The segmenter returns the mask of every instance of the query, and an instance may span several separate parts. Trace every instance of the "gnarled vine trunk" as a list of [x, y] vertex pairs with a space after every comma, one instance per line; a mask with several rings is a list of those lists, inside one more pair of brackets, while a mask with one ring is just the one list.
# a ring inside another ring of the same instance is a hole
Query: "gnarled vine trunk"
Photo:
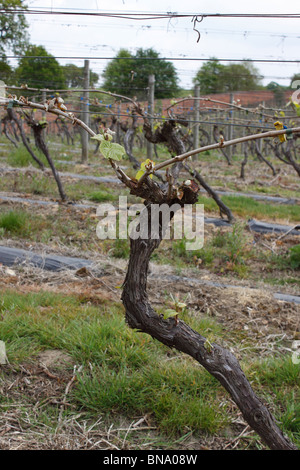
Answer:
[[[157, 239], [146, 238], [130, 239], [130, 256], [127, 273], [123, 287], [122, 299], [126, 313], [126, 321], [130, 327], [148, 334], [169, 347], [188, 354], [201, 364], [204, 368], [218, 380], [229, 393], [241, 411], [248, 424], [255, 430], [271, 450], [296, 450], [295, 446], [286, 438], [278, 427], [270, 412], [255, 394], [244, 374], [235, 356], [229, 351], [214, 343], [207, 348], [206, 338], [191, 328], [181, 320], [172, 318], [164, 319], [162, 315], [158, 315], [150, 304], [147, 293], [147, 276], [150, 257], [155, 249], [160, 245], [164, 228], [160, 220], [159, 235]], [[183, 204], [195, 202], [196, 193], [187, 188], [182, 187], [184, 194], [181, 200], [176, 199], [168, 200], [167, 195], [163, 200], [161, 189], [147, 177], [143, 184], [143, 188], [137, 188], [140, 196], [151, 194], [151, 202], [145, 202], [145, 209], [148, 220], [148, 227], [151, 227], [151, 205], [156, 201], [161, 204], [166, 203], [170, 206], [176, 203]]]
[[[185, 153], [185, 147], [183, 141], [176, 132], [176, 122], [178, 121], [172, 120], [166, 121], [163, 125], [161, 129], [159, 128], [154, 132], [153, 132], [148, 120], [144, 118], [144, 126], [143, 126], [146, 139], [153, 143], [166, 143], [171, 154], [175, 154], [179, 155]], [[221, 217], [223, 217], [223, 213], [227, 218], [229, 223], [234, 222], [234, 217], [230, 209], [224, 203], [215, 191], [208, 184], [200, 173], [196, 170], [190, 167], [186, 161], [177, 164], [176, 167], [171, 170], [174, 177], [177, 178], [181, 169], [185, 169], [207, 192], [215, 201], [219, 208]]]

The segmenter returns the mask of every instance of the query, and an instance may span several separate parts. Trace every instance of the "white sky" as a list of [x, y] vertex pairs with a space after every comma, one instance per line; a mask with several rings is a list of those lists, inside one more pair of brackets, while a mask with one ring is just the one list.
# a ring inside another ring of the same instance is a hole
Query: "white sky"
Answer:
[[[121, 47], [133, 52], [140, 47], [145, 49], [150, 47], [159, 52], [161, 57], [208, 58], [212, 57], [236, 59], [273, 59], [298, 60], [300, 47], [300, 19], [280, 19], [206, 18], [196, 26], [201, 33], [201, 40], [197, 43], [197, 34], [193, 29], [191, 18], [145, 20], [137, 21], [124, 19], [93, 17], [46, 15], [26, 15], [29, 25], [30, 43], [43, 46], [54, 56], [83, 57], [114, 57]], [[108, 1], [96, 0], [27, 0], [28, 8], [46, 8], [101, 12], [144, 12], [161, 13], [172, 12], [193, 14], [212, 13], [300, 13], [299, 0], [254, 0], [250, 2], [215, 0], [208, 1], [190, 0], [185, 1], [179, 0], [112, 0]], [[274, 81], [287, 86], [293, 73], [300, 73], [300, 64], [266, 63], [255, 63], [261, 74], [265, 76], [264, 84]], [[192, 79], [201, 65], [202, 61], [174, 61], [180, 80], [180, 87], [192, 88]], [[90, 59], [90, 68], [100, 75], [107, 64], [107, 60], [96, 60]], [[73, 63], [83, 67], [83, 60], [70, 60], [59, 60], [60, 64]]]

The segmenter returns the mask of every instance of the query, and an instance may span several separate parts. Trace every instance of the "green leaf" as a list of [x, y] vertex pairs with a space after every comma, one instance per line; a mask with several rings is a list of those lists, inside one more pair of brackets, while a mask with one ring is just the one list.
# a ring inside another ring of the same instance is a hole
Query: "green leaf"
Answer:
[[103, 140], [100, 145], [100, 151], [104, 157], [104, 158], [113, 160], [120, 161], [126, 153], [124, 147], [116, 143], [114, 143], [110, 141]]
[[175, 305], [178, 307], [178, 308], [182, 310], [186, 308], [187, 305], [185, 303], [179, 302]]
[[209, 340], [207, 338], [205, 342], [204, 341], [204, 346], [208, 353], [211, 353], [213, 348], [213, 346]]
[[179, 313], [175, 310], [171, 309], [166, 309], [163, 314], [164, 318], [167, 318], [175, 316], [179, 315], [177, 314]]
[[145, 172], [146, 171], [141, 170], [140, 169], [137, 173], [135, 178], [138, 180], [142, 177]]
[[297, 116], [300, 116], [300, 107], [299, 103], [295, 102], [293, 102], [294, 108], [296, 110]]
[[[142, 177], [146, 170], [146, 165], [150, 165], [151, 163], [152, 169], [155, 165], [155, 162], [149, 159], [147, 159], [141, 163], [141, 168], [137, 173], [135, 178], [138, 180]], [[153, 178], [153, 174], [151, 174], [149, 175], [151, 179]]]
[[38, 123], [40, 126], [44, 128], [45, 127], [49, 124], [48, 123], [44, 118], [42, 121], [41, 119]]
[[100, 142], [104, 141], [105, 140], [104, 136], [103, 132], [102, 134], [98, 134], [90, 138], [96, 140]]

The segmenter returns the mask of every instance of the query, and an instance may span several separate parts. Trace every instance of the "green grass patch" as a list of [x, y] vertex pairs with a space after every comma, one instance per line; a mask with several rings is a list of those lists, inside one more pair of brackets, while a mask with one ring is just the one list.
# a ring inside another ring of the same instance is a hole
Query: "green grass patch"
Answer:
[[178, 267], [183, 267], [186, 265], [196, 266], [200, 264], [213, 270], [221, 274], [229, 271], [241, 277], [247, 277], [249, 269], [247, 263], [250, 262], [252, 255], [252, 247], [251, 242], [244, 229], [244, 224], [237, 223], [225, 230], [219, 229], [210, 240], [206, 241], [201, 249], [195, 250], [186, 250], [186, 239], [172, 240], [171, 244], [162, 244], [162, 248], [158, 250], [152, 256], [152, 260], [164, 264], [170, 262]]
[[[1, 290], [0, 311], [0, 339], [5, 342], [8, 359], [15, 369], [21, 364], [34, 361], [38, 353], [46, 349], [59, 349], [70, 354], [76, 364], [83, 366], [75, 384], [68, 394], [68, 403], [72, 405], [65, 413], [84, 412], [91, 415], [97, 414], [107, 417], [117, 413], [130, 419], [134, 416], [147, 416], [166, 437], [179, 438], [189, 432], [222, 433], [231, 421], [231, 406], [226, 393], [217, 380], [190, 358], [171, 350], [148, 336], [129, 329], [125, 323], [123, 308], [120, 304], [97, 299], [97, 306], [83, 295], [73, 296], [41, 291], [36, 293], [21, 294], [15, 291]], [[295, 441], [299, 428], [295, 398], [299, 379], [299, 370], [288, 358], [283, 358], [246, 363], [244, 367], [255, 387], [272, 401], [276, 416], [280, 418], [282, 425]], [[200, 317], [187, 310], [182, 318], [205, 336], [218, 342], [227, 332], [211, 318]], [[49, 411], [44, 407], [44, 420], [54, 415], [53, 405]]]
[[[140, 335], [126, 326], [122, 306], [109, 304], [104, 301], [102, 305], [96, 307], [85, 301], [84, 297], [71, 297], [45, 292], [22, 294], [10, 291], [1, 291], [0, 313], [2, 320], [0, 327], [0, 337], [6, 343], [7, 353], [10, 363], [16, 363], [31, 360], [43, 349], [61, 349], [68, 352], [76, 362], [84, 365], [84, 371], [78, 378], [78, 382], [72, 393], [74, 404], [86, 410], [109, 414], [115, 411], [128, 416], [138, 413], [151, 415], [156, 424], [168, 435], [179, 435], [183, 427], [188, 427], [195, 431], [202, 430], [209, 432], [215, 432], [229, 422], [223, 407], [220, 411], [217, 396], [221, 388], [217, 381], [204, 370], [187, 358], [180, 356], [176, 357], [170, 350], [147, 335]], [[211, 331], [212, 322], [208, 321], [206, 328]], [[202, 320], [202, 330], [205, 334], [205, 324]], [[170, 354], [174, 356], [170, 364]], [[198, 323], [194, 317], [193, 322]]]
[[289, 385], [297, 387], [300, 386], [300, 370], [299, 365], [293, 363], [291, 355], [287, 355], [276, 359], [272, 358], [262, 361], [258, 361], [251, 365], [251, 370], [255, 377], [255, 381], [261, 385], [265, 385], [269, 387], [277, 387], [281, 388], [282, 384]]
[[[1, 179], [1, 191], [10, 191], [29, 194], [42, 195], [40, 196], [60, 199], [57, 186], [51, 173], [46, 176], [41, 173], [35, 173], [29, 172], [24, 174], [4, 175]], [[63, 187], [69, 200], [79, 201], [83, 199], [89, 199], [96, 202], [109, 201], [113, 201], [117, 199], [118, 194], [122, 192], [122, 188], [112, 188], [101, 183], [87, 180], [70, 180], [68, 181], [62, 181]]]
[[50, 218], [43, 217], [42, 215], [38, 215], [26, 210], [11, 210], [0, 213], [0, 228], [3, 234], [15, 238], [23, 238], [45, 242], [54, 234], [54, 228], [52, 224]]
[[299, 271], [300, 267], [300, 245], [298, 244], [291, 247], [287, 250], [285, 250], [280, 253], [268, 253], [261, 256], [266, 264], [266, 268], [270, 270], [275, 268], [282, 271], [284, 270], [288, 272], [293, 272], [295, 273]]
[[296, 205], [276, 205], [263, 202], [255, 200], [254, 199], [242, 196], [224, 196], [222, 199], [225, 204], [229, 206], [235, 215], [243, 217], [254, 218], [260, 218], [266, 220], [270, 220], [283, 219], [293, 221], [299, 221], [300, 217], [300, 206]]
[[288, 261], [290, 265], [293, 269], [299, 269], [300, 267], [300, 244], [299, 244], [290, 248], [288, 256]]
[[130, 250], [130, 243], [129, 239], [121, 239], [117, 238], [114, 240], [104, 240], [103, 243], [104, 251], [108, 254], [116, 258], [127, 259], [129, 258]]
[[291, 355], [287, 355], [279, 358], [270, 358], [263, 361], [257, 361], [249, 366], [249, 373], [256, 386], [259, 385], [267, 402], [278, 410], [278, 419], [282, 424], [283, 428], [292, 436], [293, 435], [294, 442], [300, 442], [300, 403], [299, 398], [300, 376], [300, 369], [299, 364], [293, 363]]
[[94, 191], [86, 195], [87, 199], [88, 199], [94, 202], [99, 202], [114, 201], [118, 199], [118, 197], [116, 194], [112, 194], [111, 191], [107, 190], [96, 190], [98, 191]]
[[260, 193], [266, 195], [272, 196], [276, 196], [280, 195], [280, 197], [284, 197], [294, 199], [296, 196], [296, 198], [300, 198], [300, 193], [299, 189], [298, 191], [294, 189], [292, 190], [287, 188], [281, 187], [280, 186], [280, 191], [277, 186], [270, 185], [266, 186], [258, 183], [254, 183], [247, 186], [247, 190], [254, 192]]
[[3, 230], [4, 231], [8, 233], [19, 234], [22, 232], [27, 231], [26, 221], [27, 217], [26, 212], [22, 211], [9, 211], [4, 213], [0, 214], [0, 226]]
[[[265, 220], [275, 220], [279, 219], [288, 220], [292, 222], [298, 222], [300, 219], [300, 205], [287, 205], [279, 204], [277, 205], [255, 200], [251, 198], [243, 196], [222, 196], [222, 200], [231, 210], [234, 216], [241, 217], [246, 220], [250, 218]], [[218, 206], [212, 198], [208, 198], [204, 196], [200, 196], [197, 203], [204, 204], [204, 210], [209, 213], [218, 211]]]
[[34, 242], [51, 244], [55, 240], [59, 239], [61, 244], [68, 246], [69, 245], [76, 246], [81, 249], [87, 250], [91, 248], [95, 249], [99, 249], [99, 240], [96, 234], [96, 227], [98, 220], [91, 217], [89, 213], [77, 214], [73, 217], [68, 208], [58, 207], [57, 210], [37, 213], [33, 212], [30, 208], [22, 210], [21, 209], [10, 211], [5, 209], [0, 215], [0, 235], [13, 238], [30, 240]]
[[178, 436], [183, 429], [200, 430], [210, 433], [215, 433], [228, 422], [228, 417], [219, 409], [217, 397], [219, 385], [211, 376], [188, 363], [186, 364], [182, 361], [176, 361], [172, 364], [165, 363], [153, 363], [140, 370], [133, 371], [123, 368], [117, 370], [110, 370], [105, 366], [93, 373], [89, 373], [81, 378], [75, 392], [75, 397], [79, 403], [93, 411], [109, 413], [119, 411], [127, 415], [148, 413], [158, 425], [160, 429], [170, 436]]
[[[38, 164], [32, 157], [23, 145], [21, 145], [17, 148], [14, 148], [8, 153], [7, 158], [7, 163], [13, 167], [27, 167], [31, 165], [37, 168], [39, 168]], [[47, 167], [48, 165], [46, 157], [36, 148], [34, 146], [32, 149], [37, 158]]]
[[278, 278], [273, 276], [269, 276], [268, 275], [264, 276], [266, 282], [272, 285], [275, 285], [287, 287], [291, 286], [292, 287], [296, 287], [300, 288], [300, 279], [298, 278], [291, 277], [283, 278], [282, 277]]

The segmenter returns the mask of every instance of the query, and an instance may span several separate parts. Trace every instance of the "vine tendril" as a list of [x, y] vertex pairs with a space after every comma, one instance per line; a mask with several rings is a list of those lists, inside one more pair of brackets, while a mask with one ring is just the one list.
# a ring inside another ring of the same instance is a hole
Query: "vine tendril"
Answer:
[[201, 33], [196, 28], [196, 23], [200, 23], [202, 22], [204, 18], [203, 15], [194, 15], [191, 21], [193, 22], [193, 30], [198, 33], [197, 43], [199, 42], [201, 37]]

